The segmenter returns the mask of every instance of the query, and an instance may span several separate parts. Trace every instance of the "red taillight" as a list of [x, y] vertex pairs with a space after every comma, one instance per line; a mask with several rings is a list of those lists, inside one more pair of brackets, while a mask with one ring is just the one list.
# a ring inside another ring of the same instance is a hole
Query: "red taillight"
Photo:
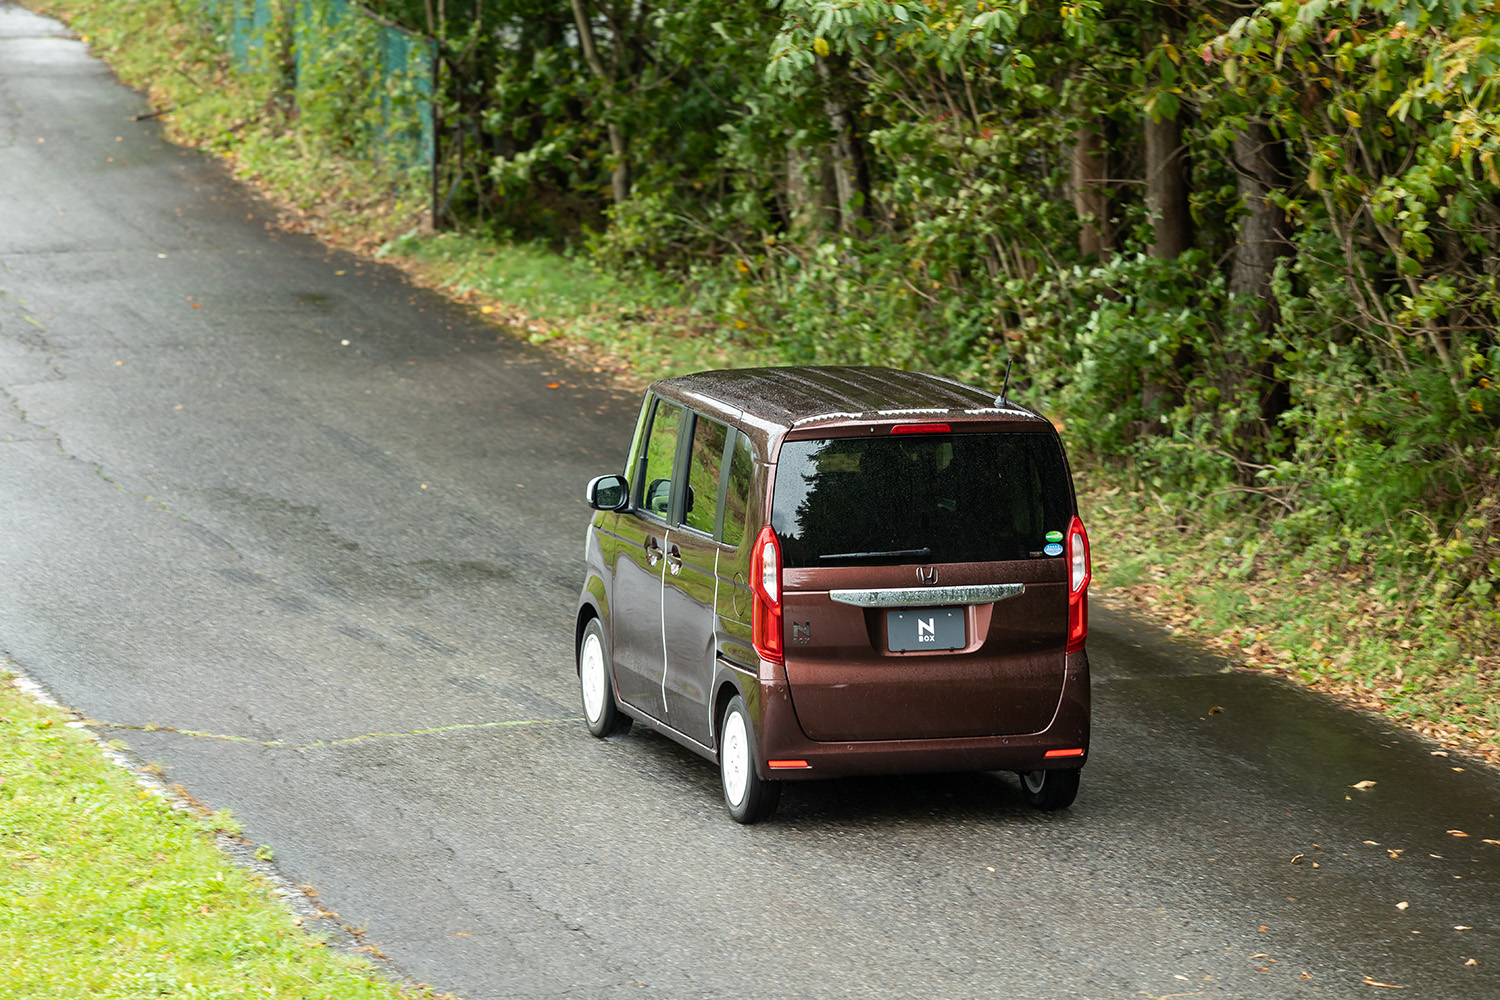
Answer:
[[1070, 653], [1080, 650], [1084, 647], [1088, 630], [1088, 614], [1087, 591], [1091, 576], [1091, 565], [1087, 535], [1080, 518], [1073, 516], [1067, 533], [1065, 553], [1069, 561], [1068, 632], [1066, 651]]
[[937, 433], [950, 433], [950, 425], [946, 423], [926, 423], [924, 424], [904, 424], [892, 426], [891, 434], [914, 434]]
[[811, 765], [805, 760], [771, 760], [767, 761], [767, 767], [773, 770], [798, 769], [809, 769]]
[[777, 662], [783, 660], [783, 638], [781, 600], [781, 555], [778, 540], [771, 526], [763, 527], [756, 539], [751, 564], [750, 586], [753, 597], [752, 624], [752, 639], [754, 647], [762, 658]]
[[1057, 749], [1045, 751], [1044, 758], [1060, 758], [1079, 757], [1084, 755], [1084, 750], [1081, 748], [1073, 748], [1069, 749]]

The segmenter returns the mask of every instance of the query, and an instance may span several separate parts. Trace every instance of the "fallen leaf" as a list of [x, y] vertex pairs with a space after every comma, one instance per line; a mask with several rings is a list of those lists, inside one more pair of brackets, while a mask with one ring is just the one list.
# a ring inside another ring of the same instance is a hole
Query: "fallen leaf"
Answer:
[[559, 388], [561, 383], [555, 382], [551, 382], [553, 383], [548, 383], [546, 387], [550, 389], [554, 389]]
[[1446, 831], [1448, 835], [1456, 837], [1468, 837], [1471, 836], [1462, 830], [1454, 829], [1450, 829]]
[[1472, 929], [1472, 927], [1464, 925], [1455, 925], [1454, 928], [1455, 931], [1464, 931]]
[[1494, 839], [1483, 839], [1482, 842], [1491, 845], [1500, 846], [1500, 840]]
[[1258, 953], [1253, 955], [1249, 956], [1250, 959], [1258, 959], [1271, 957], [1266, 953]]
[[1400, 910], [1406, 910], [1410, 905], [1408, 901], [1403, 901], [1395, 905]]
[[1374, 846], [1380, 846], [1379, 843], [1371, 840], [1366, 840], [1362, 842], [1367, 845]]
[[1363, 984], [1375, 987], [1399, 989], [1403, 987], [1397, 985], [1380, 982], [1375, 980], [1371, 977], [1364, 977]]
[[1294, 865], [1300, 863], [1305, 857], [1305, 855], [1300, 853], [1291, 858], [1290, 863]]
[[1209, 710], [1209, 714], [1212, 715], [1220, 714], [1224, 711], [1220, 706], [1214, 705]]
[[1360, 790], [1366, 790], [1375, 786], [1377, 782], [1370, 780], [1363, 780], [1348, 787]]
[[1447, 757], [1449, 754], [1445, 751], [1439, 750], [1437, 751], [1430, 751], [1431, 755], [1438, 756]]
[[1478, 959], [1470, 958], [1465, 961], [1465, 966], [1478, 966]]

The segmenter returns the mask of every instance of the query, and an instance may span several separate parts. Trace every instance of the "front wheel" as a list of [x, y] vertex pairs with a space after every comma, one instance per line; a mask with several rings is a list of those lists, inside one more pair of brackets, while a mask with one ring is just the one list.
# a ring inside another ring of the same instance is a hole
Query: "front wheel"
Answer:
[[609, 656], [601, 622], [595, 617], [587, 625], [578, 649], [578, 669], [583, 709], [589, 732], [596, 737], [604, 737], [628, 730], [631, 720], [618, 710], [614, 698]]
[[1037, 770], [1018, 772], [1024, 797], [1029, 804], [1041, 810], [1052, 811], [1066, 808], [1072, 804], [1078, 792], [1081, 768], [1067, 769]]
[[780, 782], [761, 780], [756, 771], [757, 751], [753, 729], [742, 697], [736, 694], [726, 707], [721, 722], [719, 737], [721, 783], [725, 802], [731, 818], [742, 824], [752, 824], [769, 817], [774, 811], [779, 801], [781, 790]]

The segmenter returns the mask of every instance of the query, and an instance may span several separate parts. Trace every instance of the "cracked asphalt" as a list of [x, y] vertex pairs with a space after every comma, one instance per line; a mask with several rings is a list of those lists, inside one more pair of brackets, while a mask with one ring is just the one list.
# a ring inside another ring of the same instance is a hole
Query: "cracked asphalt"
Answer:
[[1120, 997], [1368, 997], [1380, 982], [1434, 1000], [1500, 997], [1500, 844], [1500, 777], [1289, 685], [1245, 673], [1097, 601], [1089, 647], [1096, 673], [1094, 749], [1076, 807], [1061, 816], [1030, 812], [1010, 775], [927, 776], [791, 785], [775, 822], [743, 829], [724, 817], [712, 767], [648, 732], [600, 743], [578, 722], [569, 628], [582, 566], [583, 482], [620, 465], [636, 401], [375, 264], [275, 229], [272, 212], [210, 159], [166, 144], [155, 123], [129, 120], [149, 109], [58, 25], [0, 1], [0, 647], [13, 663], [208, 806], [232, 811], [292, 884], [305, 884], [390, 960], [390, 971], [466, 997], [986, 997], [1095, 1000]]

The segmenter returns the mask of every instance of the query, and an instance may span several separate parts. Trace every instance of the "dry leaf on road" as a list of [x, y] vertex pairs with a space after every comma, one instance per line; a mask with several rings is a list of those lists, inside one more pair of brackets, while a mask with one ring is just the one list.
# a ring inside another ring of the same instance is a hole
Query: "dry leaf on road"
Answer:
[[1366, 790], [1376, 785], [1376, 782], [1372, 780], [1362, 780], [1348, 787], [1360, 790]]

